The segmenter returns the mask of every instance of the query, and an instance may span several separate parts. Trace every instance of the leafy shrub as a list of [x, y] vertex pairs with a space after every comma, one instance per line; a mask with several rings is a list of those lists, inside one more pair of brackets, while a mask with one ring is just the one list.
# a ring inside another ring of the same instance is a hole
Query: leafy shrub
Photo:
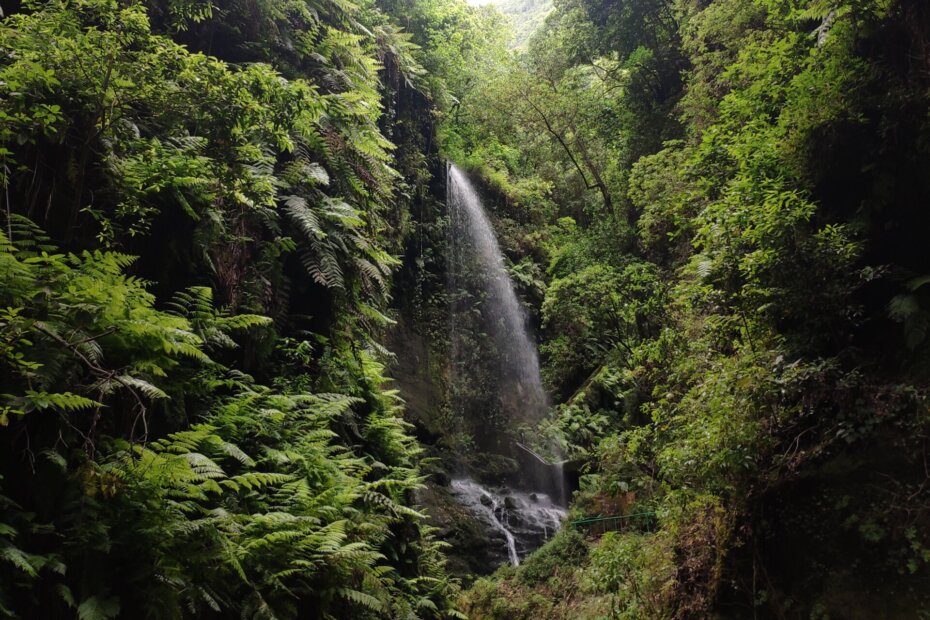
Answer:
[[581, 534], [573, 528], [566, 528], [559, 531], [553, 538], [527, 558], [518, 569], [516, 576], [516, 581], [521, 584], [529, 586], [541, 583], [553, 577], [558, 570], [581, 565], [587, 557], [587, 547]]
[[672, 596], [675, 592], [677, 566], [674, 555], [669, 545], [655, 535], [607, 532], [591, 552], [591, 564], [586, 573], [591, 588], [596, 592], [607, 594], [611, 600], [612, 618], [622, 619], [651, 618], [659, 619], [672, 617], [675, 602]]

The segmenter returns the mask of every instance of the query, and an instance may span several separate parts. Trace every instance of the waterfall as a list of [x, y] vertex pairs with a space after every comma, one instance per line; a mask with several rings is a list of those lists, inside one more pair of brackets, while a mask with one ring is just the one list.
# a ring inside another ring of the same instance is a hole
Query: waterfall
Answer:
[[500, 490], [488, 488], [469, 478], [462, 478], [451, 481], [451, 490], [462, 504], [479, 517], [490, 529], [492, 534], [496, 534], [503, 538], [506, 545], [507, 558], [512, 565], [516, 566], [520, 564], [521, 558], [550, 538], [559, 528], [567, 513], [563, 508], [554, 503], [548, 495], [541, 493], [530, 493], [504, 489]]
[[[506, 545], [508, 560], [517, 566], [521, 557], [544, 542], [559, 529], [567, 501], [561, 463], [550, 463], [535, 452], [523, 432], [532, 431], [548, 412], [548, 402], [541, 380], [537, 348], [526, 313], [517, 296], [494, 231], [475, 188], [458, 168], [450, 164], [447, 172], [448, 243], [447, 264], [452, 372], [450, 400], [456, 424], [470, 436], [482, 453], [508, 456], [519, 464], [519, 471], [506, 479], [509, 487], [486, 488], [468, 477], [452, 481], [452, 490], [461, 503], [485, 523], [490, 536]], [[557, 450], [547, 449], [551, 457]]]
[[[485, 213], [478, 195], [471, 183], [458, 168], [450, 164], [448, 169], [447, 190], [447, 203], [450, 219], [450, 290], [453, 297], [451, 314], [453, 353], [455, 380], [468, 376], [474, 363], [496, 365], [492, 383], [496, 382], [499, 401], [504, 414], [498, 425], [513, 430], [513, 422], [538, 422], [547, 410], [547, 398], [541, 382], [537, 348], [528, 328], [526, 315], [517, 297], [493, 229]], [[481, 347], [465, 342], [465, 329], [476, 320], [479, 324], [473, 331], [487, 330], [490, 340], [489, 346]], [[483, 300], [476, 297], [478, 292], [483, 293]], [[489, 355], [497, 359], [479, 359]]]

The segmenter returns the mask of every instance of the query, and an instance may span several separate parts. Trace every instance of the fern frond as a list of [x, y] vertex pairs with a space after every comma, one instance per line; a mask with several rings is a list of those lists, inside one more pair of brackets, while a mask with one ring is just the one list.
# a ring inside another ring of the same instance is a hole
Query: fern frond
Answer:
[[338, 591], [340, 595], [349, 601], [370, 610], [378, 612], [382, 611], [384, 607], [383, 603], [378, 599], [373, 596], [357, 590], [347, 588], [343, 588]]
[[120, 375], [118, 383], [122, 386], [138, 390], [148, 398], [153, 400], [169, 398], [167, 394], [162, 390], [149, 382], [139, 378], [128, 375]]

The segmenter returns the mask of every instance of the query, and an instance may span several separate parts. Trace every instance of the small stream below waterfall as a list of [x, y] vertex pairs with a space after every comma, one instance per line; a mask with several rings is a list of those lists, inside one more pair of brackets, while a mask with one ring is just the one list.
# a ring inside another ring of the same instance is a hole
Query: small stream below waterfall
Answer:
[[469, 477], [451, 480], [451, 490], [456, 499], [486, 525], [493, 543], [499, 543], [501, 550], [506, 549], [508, 561], [515, 566], [519, 565], [522, 559], [539, 547], [559, 530], [567, 512], [544, 493], [532, 493], [497, 487], [485, 487]]

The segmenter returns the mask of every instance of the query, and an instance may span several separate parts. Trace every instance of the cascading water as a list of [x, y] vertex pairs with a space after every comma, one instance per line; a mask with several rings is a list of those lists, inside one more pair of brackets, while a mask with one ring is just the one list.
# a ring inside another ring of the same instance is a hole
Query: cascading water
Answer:
[[[504, 265], [504, 258], [493, 229], [482, 207], [481, 201], [473, 186], [458, 168], [450, 164], [448, 169], [447, 202], [451, 220], [450, 252], [451, 256], [450, 274], [453, 293], [468, 293], [469, 276], [484, 288], [485, 298], [478, 309], [497, 346], [498, 358], [502, 372], [509, 381], [508, 389], [513, 390], [505, 399], [519, 403], [522, 419], [535, 422], [546, 412], [547, 400], [541, 381], [537, 349], [528, 329], [526, 317]], [[463, 311], [469, 312], [475, 309], [453, 306], [453, 330], [461, 320]]]
[[559, 529], [567, 513], [563, 508], [554, 503], [548, 495], [541, 493], [530, 493], [507, 489], [499, 490], [487, 488], [468, 478], [452, 480], [451, 489], [460, 502], [479, 517], [494, 533], [503, 538], [506, 545], [508, 560], [515, 566], [520, 564], [520, 559], [539, 546]]
[[450, 302], [452, 377], [451, 402], [455, 419], [475, 441], [479, 450], [489, 454], [504, 455], [520, 463], [519, 471], [507, 482], [520, 490], [505, 487], [487, 488], [467, 477], [453, 481], [452, 490], [462, 503], [485, 523], [491, 536], [503, 540], [511, 563], [517, 565], [522, 556], [536, 548], [556, 531], [566, 512], [554, 502], [566, 503], [561, 465], [549, 464], [524, 445], [523, 429], [532, 429], [547, 413], [548, 403], [541, 379], [536, 345], [529, 328], [526, 314], [517, 296], [496, 237], [475, 188], [458, 168], [449, 164], [447, 181], [447, 204], [450, 221], [447, 271]]

